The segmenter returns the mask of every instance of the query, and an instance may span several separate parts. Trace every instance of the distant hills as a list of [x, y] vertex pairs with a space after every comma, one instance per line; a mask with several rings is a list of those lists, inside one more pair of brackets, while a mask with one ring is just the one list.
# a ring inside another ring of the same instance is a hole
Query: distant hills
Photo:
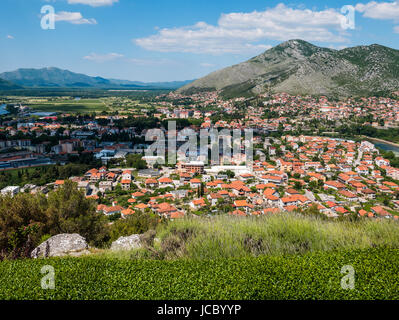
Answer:
[[0, 79], [0, 90], [8, 90], [21, 89], [22, 87], [8, 81], [6, 81], [2, 79]]
[[63, 70], [58, 68], [50, 67], [51, 68], [33, 69], [20, 69], [10, 72], [5, 72], [0, 74], [0, 90], [18, 89], [25, 88], [87, 88], [110, 89], [170, 89], [174, 90], [191, 82], [191, 81], [160, 82], [148, 83], [134, 81], [111, 79], [107, 79], [100, 77], [91, 77], [84, 74], [75, 73], [67, 70]]
[[319, 47], [302, 40], [290, 40], [266, 51], [260, 55], [242, 63], [214, 72], [177, 90], [178, 92], [187, 94], [204, 91], [220, 90], [222, 95], [228, 98], [243, 96], [253, 96], [257, 94], [268, 92], [285, 92], [291, 94], [301, 94], [322, 95], [342, 97], [355, 96], [368, 96], [383, 92], [391, 92], [399, 90], [399, 50], [393, 49], [375, 44], [368, 46], [361, 46], [337, 50]]

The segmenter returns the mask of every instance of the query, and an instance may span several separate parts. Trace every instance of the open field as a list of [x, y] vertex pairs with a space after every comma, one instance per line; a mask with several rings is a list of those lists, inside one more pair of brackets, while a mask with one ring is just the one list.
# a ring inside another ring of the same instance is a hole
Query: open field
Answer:
[[41, 102], [34, 104], [29, 105], [32, 109], [36, 111], [49, 112], [69, 112], [74, 113], [81, 112], [79, 113], [90, 112], [98, 112], [107, 111], [108, 107], [104, 100], [96, 99], [82, 99], [80, 100], [65, 100], [46, 102]]
[[[0, 299], [138, 299], [147, 300], [152, 299], [181, 300], [214, 299], [255, 300], [276, 299], [399, 299], [399, 251], [392, 249], [366, 249], [366, 250], [322, 252], [299, 255], [275, 256], [253, 258], [206, 260], [187, 260], [183, 259], [170, 261], [133, 260], [86, 258], [60, 258], [44, 260], [24, 260], [0, 262]], [[45, 290], [41, 289], [41, 268], [46, 265], [53, 266], [55, 271], [55, 290]], [[347, 274], [341, 273], [342, 267], [347, 265], [352, 266], [355, 271], [355, 281], [353, 290], [341, 288], [341, 280]]]

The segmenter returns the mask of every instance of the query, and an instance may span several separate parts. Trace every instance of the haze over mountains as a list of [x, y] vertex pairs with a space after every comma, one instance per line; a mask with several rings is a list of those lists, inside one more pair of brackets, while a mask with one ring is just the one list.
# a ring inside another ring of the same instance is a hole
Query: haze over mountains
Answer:
[[92, 77], [82, 74], [72, 72], [67, 70], [63, 70], [58, 68], [50, 67], [51, 68], [33, 69], [20, 69], [10, 72], [5, 72], [0, 74], [0, 89], [6, 90], [9, 89], [16, 89], [24, 87], [29, 88], [86, 88], [111, 89], [136, 89], [155, 88], [176, 89], [192, 81], [157, 82], [149, 83], [134, 81], [111, 79], [107, 79], [100, 77]]
[[322, 95], [342, 97], [355, 96], [367, 96], [379, 93], [392, 92], [399, 89], [399, 50], [393, 49], [375, 44], [368, 46], [361, 46], [339, 50], [318, 47], [302, 40], [289, 40], [245, 62], [214, 72], [179, 89], [178, 92], [187, 94], [204, 91], [220, 90], [222, 95], [226, 97], [251, 96], [266, 92], [284, 92], [295, 95], [300, 94]]

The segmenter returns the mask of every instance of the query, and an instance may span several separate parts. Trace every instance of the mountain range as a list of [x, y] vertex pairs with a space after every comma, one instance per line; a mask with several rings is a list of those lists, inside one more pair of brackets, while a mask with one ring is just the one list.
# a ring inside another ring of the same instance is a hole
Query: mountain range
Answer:
[[100, 77], [93, 77], [53, 67], [37, 69], [20, 69], [10, 72], [5, 72], [0, 74], [0, 89], [6, 90], [11, 89], [32, 88], [88, 88], [111, 89], [130, 89], [128, 88], [145, 89], [147, 88], [152, 89], [176, 89], [187, 84], [192, 81], [156, 82], [149, 83], [134, 81], [112, 79], [108, 79]]
[[268, 92], [284, 92], [296, 95], [322, 95], [338, 97], [365, 96], [390, 93], [399, 90], [399, 50], [386, 47], [377, 44], [347, 48], [340, 50], [319, 47], [302, 40], [290, 40], [276, 46], [249, 60], [214, 72], [197, 80], [143, 83], [145, 82], [93, 77], [53, 67], [38, 69], [20, 69], [10, 72], [0, 73], [0, 90], [10, 90], [28, 88], [85, 88], [108, 89], [166, 89], [175, 90], [179, 93], [190, 94], [198, 92], [218, 90], [224, 98], [249, 97]]
[[21, 89], [22, 87], [8, 81], [6, 81], [2, 79], [0, 79], [0, 90], [8, 90]]
[[178, 89], [179, 93], [189, 94], [198, 92], [220, 90], [221, 94], [227, 98], [243, 96], [252, 96], [267, 92], [284, 92], [296, 95], [321, 95], [341, 97], [374, 95], [378, 93], [390, 93], [399, 89], [399, 50], [394, 49], [375, 44], [367, 46], [360, 46], [338, 50], [319, 47], [302, 40], [289, 40], [247, 61], [212, 73]]

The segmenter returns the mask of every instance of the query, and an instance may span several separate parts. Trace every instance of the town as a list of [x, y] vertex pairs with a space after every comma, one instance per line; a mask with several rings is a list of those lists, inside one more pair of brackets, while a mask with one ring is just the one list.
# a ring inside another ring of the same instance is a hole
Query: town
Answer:
[[[368, 139], [370, 135], [396, 129], [399, 123], [399, 101], [398, 96], [351, 99], [332, 101], [325, 97], [293, 96], [286, 94], [264, 94], [254, 98], [223, 99], [218, 92], [203, 93], [185, 96], [171, 92], [147, 99], [144, 106], [135, 100], [124, 97], [112, 97], [113, 110], [88, 114], [52, 112], [34, 112], [28, 104], [33, 99], [9, 97], [3, 101], [9, 112], [4, 113], [0, 128], [0, 181], [3, 195], [14, 195], [20, 192], [46, 193], [61, 186], [68, 180], [74, 181], [85, 196], [97, 203], [97, 212], [107, 215], [112, 221], [142, 212], [153, 212], [166, 219], [176, 219], [191, 215], [250, 215], [277, 214], [284, 211], [304, 212], [312, 210], [331, 218], [350, 216], [399, 219], [399, 171], [395, 157], [391, 152], [384, 158], [384, 152]], [[180, 148], [176, 155], [177, 163], [165, 156], [148, 156], [148, 151], [152, 143], [145, 138], [150, 129], [158, 128], [167, 137], [174, 137], [178, 147], [182, 147], [190, 139], [188, 129], [196, 135], [213, 130], [252, 132], [253, 158], [248, 160], [243, 135], [238, 142], [222, 134], [218, 136], [219, 150], [216, 159], [207, 160], [210, 144], [204, 152], [198, 148]], [[54, 176], [52, 181], [41, 181], [37, 184], [16, 179], [17, 184], [7, 184], [7, 173], [15, 171], [25, 172], [57, 166], [66, 167], [74, 163], [79, 169], [63, 179]], [[238, 147], [232, 158], [222, 153], [227, 139], [228, 148]], [[178, 128], [172, 132], [168, 131], [168, 125], [172, 120]], [[352, 128], [359, 128], [354, 137]]]

